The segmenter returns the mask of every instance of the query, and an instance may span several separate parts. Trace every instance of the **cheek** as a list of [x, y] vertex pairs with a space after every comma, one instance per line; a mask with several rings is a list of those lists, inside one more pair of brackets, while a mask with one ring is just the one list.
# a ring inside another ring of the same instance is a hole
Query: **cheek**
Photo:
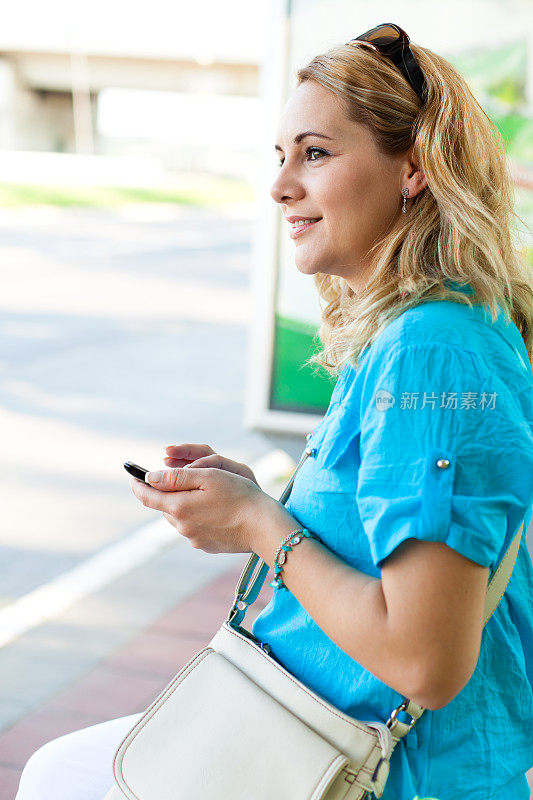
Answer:
[[366, 173], [354, 173], [349, 170], [343, 169], [339, 169], [331, 175], [324, 193], [326, 200], [325, 205], [327, 209], [335, 211], [345, 215], [349, 215], [350, 210], [357, 206], [361, 201], [361, 199], [368, 190], [368, 182], [369, 178]]
[[358, 236], [361, 242], [361, 237], [371, 239], [378, 235], [384, 227], [388, 227], [397, 210], [398, 205], [392, 189], [394, 178], [381, 175], [369, 170], [358, 174], [350, 181], [343, 180], [342, 186], [339, 187], [339, 197], [337, 201], [337, 212], [334, 216], [333, 224], [338, 234], [344, 231], [346, 235], [352, 234]]
[[373, 196], [376, 192], [376, 177], [372, 170], [362, 165], [351, 169], [345, 165], [339, 164], [339, 169], [332, 173], [327, 189], [326, 200], [324, 207], [328, 217], [328, 222], [336, 229], [357, 226], [359, 220], [369, 211], [373, 214], [376, 204], [376, 200]]
[[342, 183], [338, 184], [336, 192], [327, 209], [327, 223], [328, 229], [332, 236], [339, 244], [349, 242], [351, 247], [356, 239], [360, 239], [369, 226], [372, 226], [377, 210], [368, 190], [368, 186], [363, 181], [353, 182], [347, 181], [344, 175]]

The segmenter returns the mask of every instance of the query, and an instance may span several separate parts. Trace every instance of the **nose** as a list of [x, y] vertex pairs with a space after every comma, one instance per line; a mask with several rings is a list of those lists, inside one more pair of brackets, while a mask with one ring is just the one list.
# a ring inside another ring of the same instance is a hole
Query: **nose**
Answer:
[[296, 178], [285, 170], [283, 165], [280, 169], [279, 173], [270, 190], [271, 197], [278, 203], [287, 202], [291, 200], [297, 200], [303, 197], [305, 193], [304, 187]]

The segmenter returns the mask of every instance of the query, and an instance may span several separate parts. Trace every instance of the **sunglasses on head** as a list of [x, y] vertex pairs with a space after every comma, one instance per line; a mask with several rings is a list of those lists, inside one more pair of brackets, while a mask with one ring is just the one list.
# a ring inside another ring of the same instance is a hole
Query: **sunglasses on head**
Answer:
[[384, 23], [345, 43], [355, 46], [359, 43], [368, 45], [381, 54], [389, 57], [402, 72], [423, 103], [427, 100], [427, 85], [423, 74], [409, 45], [410, 41], [409, 37], [405, 31], [397, 25], [392, 23]]

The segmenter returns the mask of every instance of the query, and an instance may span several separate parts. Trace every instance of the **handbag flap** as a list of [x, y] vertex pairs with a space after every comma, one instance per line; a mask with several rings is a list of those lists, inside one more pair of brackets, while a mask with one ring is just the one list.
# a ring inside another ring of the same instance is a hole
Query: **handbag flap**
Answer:
[[[348, 783], [343, 786], [341, 772], [348, 763], [348, 758], [274, 699], [221, 654], [208, 647], [196, 655], [163, 691], [128, 734], [116, 752], [114, 763], [115, 778], [125, 796], [132, 800], [235, 800], [315, 800], [326, 797], [331, 800], [345, 796]], [[334, 782], [338, 789], [327, 792]]]
[[332, 746], [349, 757], [351, 769], [359, 770], [365, 765], [373, 769], [382, 756], [388, 759], [392, 751], [392, 738], [389, 728], [383, 723], [376, 721], [369, 723], [350, 717], [311, 690], [270, 655], [225, 622], [209, 644], [243, 672], [251, 676], [256, 683], [304, 723], [330, 742]]

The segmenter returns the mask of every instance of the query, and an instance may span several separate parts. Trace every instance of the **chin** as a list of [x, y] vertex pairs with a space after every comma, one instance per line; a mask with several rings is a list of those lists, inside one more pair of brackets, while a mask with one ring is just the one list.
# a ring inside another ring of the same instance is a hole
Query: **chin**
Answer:
[[301, 262], [295, 261], [295, 264], [297, 268], [301, 273], [310, 275], [315, 274], [321, 271], [320, 265], [308, 261], [302, 260]]
[[302, 274], [308, 276], [312, 276], [317, 274], [321, 271], [318, 269], [314, 269], [302, 267], [297, 267], [298, 271]]

